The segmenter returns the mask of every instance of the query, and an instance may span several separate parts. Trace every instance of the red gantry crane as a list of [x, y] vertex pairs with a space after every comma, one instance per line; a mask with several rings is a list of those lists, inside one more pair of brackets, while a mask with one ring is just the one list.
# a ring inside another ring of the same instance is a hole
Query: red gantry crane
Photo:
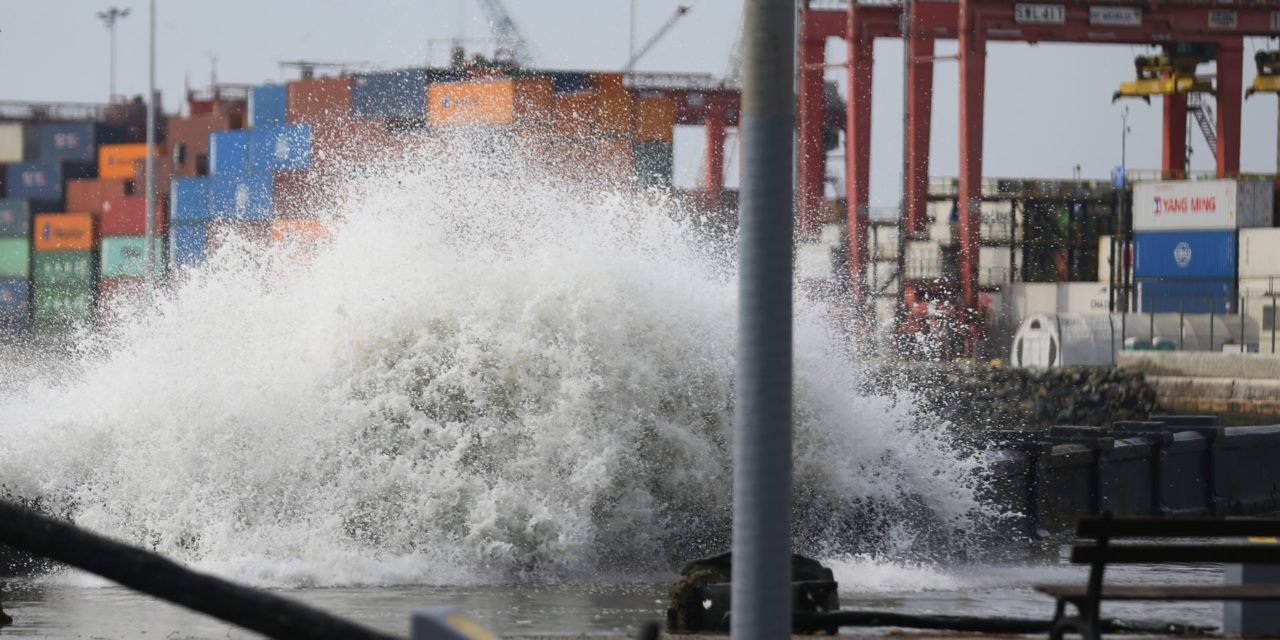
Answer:
[[[901, 232], [910, 238], [925, 231], [934, 42], [939, 39], [957, 39], [959, 72], [959, 284], [955, 296], [958, 320], [972, 324], [976, 319], [984, 120], [983, 105], [988, 41], [1120, 44], [1159, 46], [1172, 56], [1189, 46], [1198, 46], [1216, 65], [1216, 174], [1224, 179], [1238, 175], [1240, 159], [1243, 38], [1251, 36], [1280, 37], [1280, 0], [1253, 0], [1248, 3], [1221, 3], [1192, 0], [1081, 2], [986, 0], [914, 0], [910, 1], [907, 77], [907, 189]], [[867, 207], [869, 190], [873, 44], [876, 38], [902, 38], [903, 4], [804, 0], [802, 7], [797, 204], [801, 230], [811, 229], [820, 203], [825, 159], [821, 151], [821, 120], [824, 109], [822, 78], [827, 38], [844, 38], [849, 49], [846, 161], [848, 208], [850, 290], [854, 306], [866, 309], [865, 273], [868, 265]], [[1170, 177], [1184, 176], [1188, 92], [1163, 92], [1163, 172]], [[973, 327], [961, 328], [971, 349]]]

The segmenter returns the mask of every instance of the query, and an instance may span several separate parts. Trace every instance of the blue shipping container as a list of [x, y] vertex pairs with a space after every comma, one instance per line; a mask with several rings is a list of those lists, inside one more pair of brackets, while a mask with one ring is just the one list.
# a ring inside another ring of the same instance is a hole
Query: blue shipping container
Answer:
[[210, 132], [208, 158], [210, 174], [240, 173], [248, 170], [249, 143], [250, 139], [249, 132], [245, 130]]
[[269, 174], [214, 175], [210, 180], [209, 197], [210, 215], [212, 219], [219, 220], [261, 221], [271, 219], [273, 212], [273, 176]]
[[37, 124], [37, 137], [38, 159], [44, 161], [66, 160], [73, 161], [97, 162], [98, 147], [105, 144], [116, 144], [126, 142], [126, 129], [122, 126], [90, 123]]
[[33, 200], [18, 198], [0, 199], [0, 237], [29, 237], [30, 233], [32, 216], [39, 213], [56, 212], [62, 208], [61, 203], [54, 201]]
[[1218, 313], [1235, 313], [1237, 307], [1235, 279], [1137, 279], [1136, 286], [1139, 311], [1145, 313]]
[[199, 221], [203, 222], [211, 219], [209, 200], [210, 178], [174, 178], [171, 184], [170, 201], [170, 217], [172, 221], [177, 222]]
[[65, 196], [64, 185], [66, 180], [96, 177], [96, 163], [63, 162], [53, 161], [41, 161], [39, 162], [11, 164], [7, 165], [7, 191], [10, 198], [26, 198], [58, 202], [59, 207]]
[[285, 85], [265, 85], [251, 88], [248, 101], [248, 125], [252, 128], [283, 125], [287, 122], [286, 117], [287, 91]]
[[1134, 234], [1134, 275], [1139, 278], [1235, 278], [1237, 266], [1237, 240], [1235, 230], [1216, 231], [1180, 231], [1140, 232]]
[[287, 125], [272, 127], [249, 129], [249, 167], [251, 171], [261, 173], [291, 170], [301, 170], [309, 168], [311, 160], [311, 125]]
[[207, 241], [207, 228], [203, 222], [183, 222], [172, 224], [169, 231], [169, 244], [171, 264], [175, 267], [186, 267], [195, 265], [204, 261], [206, 255]]
[[352, 113], [358, 117], [424, 119], [426, 115], [426, 77], [422, 70], [414, 70], [410, 69], [383, 73], [374, 73], [356, 77], [352, 83]]
[[25, 312], [28, 307], [30, 292], [28, 279], [0, 279], [0, 313], [9, 314], [16, 312]]

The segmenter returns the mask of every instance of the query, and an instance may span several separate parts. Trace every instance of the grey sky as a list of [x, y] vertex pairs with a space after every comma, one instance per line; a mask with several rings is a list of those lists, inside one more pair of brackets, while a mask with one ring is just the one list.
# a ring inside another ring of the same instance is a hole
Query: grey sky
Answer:
[[[178, 107], [185, 78], [198, 87], [208, 83], [211, 53], [216, 53], [219, 80], [229, 82], [277, 81], [293, 77], [277, 68], [278, 60], [305, 59], [364, 61], [382, 69], [421, 64], [431, 51], [437, 64], [445, 60], [447, 44], [428, 44], [462, 35], [475, 38], [489, 35], [475, 0], [221, 0], [217, 2], [158, 0], [158, 80], [168, 108]], [[1085, 177], [1106, 178], [1120, 156], [1120, 106], [1109, 103], [1112, 91], [1133, 74], [1132, 59], [1142, 49], [1112, 45], [1039, 45], [991, 44], [988, 58], [985, 174], [1004, 177], [1069, 177], [1078, 163]], [[118, 93], [143, 94], [146, 82], [146, 3], [141, 0], [0, 0], [5, 8], [0, 20], [0, 100], [103, 101], [107, 92], [107, 31], [94, 14], [110, 6], [131, 7], [134, 14], [118, 23]], [[629, 0], [506, 0], [507, 6], [533, 47], [540, 67], [616, 70], [627, 57]], [[737, 0], [696, 0], [693, 9], [639, 67], [644, 70], [724, 73], [742, 7]], [[883, 40], [876, 47], [872, 191], [873, 204], [890, 206], [898, 201], [901, 160], [901, 46]], [[955, 175], [957, 163], [956, 75], [954, 62], [939, 62], [935, 82], [932, 175]], [[1265, 94], [1245, 101], [1242, 168], [1248, 172], [1275, 172], [1277, 99]], [[1156, 168], [1159, 163], [1160, 103], [1130, 102], [1129, 167]], [[694, 182], [701, 163], [701, 131], [680, 131], [677, 138], [678, 182]], [[644, 40], [685, 0], [638, 0], [637, 39]], [[1211, 168], [1212, 158], [1195, 130], [1193, 168]], [[1265, 39], [1246, 42], [1246, 85], [1253, 77], [1252, 52], [1267, 45]], [[844, 46], [833, 41], [828, 62], [844, 62]], [[954, 44], [940, 44], [940, 53], [954, 52]], [[832, 69], [828, 77], [841, 79], [844, 70]]]

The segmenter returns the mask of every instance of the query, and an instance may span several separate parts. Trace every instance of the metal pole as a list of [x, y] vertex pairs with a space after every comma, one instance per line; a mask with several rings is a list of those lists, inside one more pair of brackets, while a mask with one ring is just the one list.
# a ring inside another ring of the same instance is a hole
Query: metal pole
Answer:
[[[911, 95], [910, 70], [911, 62], [910, 29], [912, 0], [903, 0], [900, 29], [902, 33], [903, 53], [903, 73], [902, 194], [898, 227], [899, 231], [898, 248], [899, 288], [895, 308], [895, 335], [901, 344], [898, 349], [899, 355], [905, 355], [903, 347], [906, 343], [902, 334], [907, 318], [906, 255], [910, 230], [908, 226], [907, 206], [908, 198], [911, 192], [910, 171]], [[950, 242], [955, 243], [957, 238], [952, 238]]]
[[791, 638], [791, 615], [792, 363], [792, 267], [794, 215], [793, 166], [795, 106], [796, 4], [794, 0], [748, 0], [744, 1], [743, 40], [742, 135], [739, 241], [739, 326], [734, 445], [734, 520], [732, 541], [731, 636], [745, 640]]
[[1184, 350], [1185, 324], [1184, 297], [1179, 297], [1179, 351]]
[[113, 19], [109, 25], [110, 52], [109, 61], [110, 66], [109, 73], [109, 90], [108, 103], [113, 102], [116, 94], [116, 33], [115, 22]]
[[1272, 312], [1273, 317], [1271, 337], [1271, 350], [1272, 354], [1276, 354], [1276, 330], [1277, 320], [1276, 316], [1277, 308], [1277, 298], [1272, 297]]
[[1247, 345], [1245, 333], [1245, 301], [1243, 296], [1241, 296], [1239, 305], [1237, 309], [1237, 313], [1240, 318], [1240, 337], [1241, 353], [1247, 353]]
[[154, 256], [155, 212], [155, 160], [156, 142], [155, 138], [156, 120], [155, 59], [155, 0], [149, 0], [149, 61], [146, 133], [147, 153], [145, 159], [145, 234], [144, 253], [145, 275], [148, 289], [154, 288], [155, 274]]
[[630, 0], [629, 40], [628, 41], [628, 61], [634, 60], [635, 54], [636, 18], [636, 10], [637, 0]]

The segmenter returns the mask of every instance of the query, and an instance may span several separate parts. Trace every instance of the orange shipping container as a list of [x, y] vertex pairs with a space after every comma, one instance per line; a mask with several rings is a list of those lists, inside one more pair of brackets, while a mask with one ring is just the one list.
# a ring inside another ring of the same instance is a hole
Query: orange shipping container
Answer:
[[98, 165], [98, 177], [104, 179], [135, 179], [135, 163], [139, 160], [145, 160], [147, 153], [147, 144], [126, 144], [104, 145], [99, 148]]
[[560, 94], [553, 97], [553, 109], [549, 119], [553, 132], [560, 137], [569, 138], [580, 138], [599, 135], [612, 136], [627, 136], [631, 130], [631, 99], [627, 93], [608, 94], [593, 92]]
[[428, 123], [433, 126], [482, 125], [505, 125], [538, 121], [547, 118], [551, 110], [552, 96], [551, 80], [535, 79], [503, 79], [478, 82], [465, 82], [432, 84], [428, 88]]
[[271, 227], [272, 240], [277, 243], [291, 242], [295, 241], [312, 242], [330, 239], [332, 235], [328, 221], [313, 219], [301, 219], [285, 220], [274, 220]]
[[36, 251], [91, 251], [94, 243], [94, 232], [93, 215], [89, 213], [54, 213], [52, 214], [40, 214], [35, 217], [34, 234], [34, 247]]
[[634, 138], [640, 142], [659, 142], [672, 143], [675, 123], [675, 106], [672, 100], [662, 97], [649, 97], [636, 100], [635, 105], [635, 123]]
[[598, 98], [598, 132], [604, 135], [630, 136], [633, 128], [632, 121], [632, 101], [630, 95], [624, 92], [602, 92]]

